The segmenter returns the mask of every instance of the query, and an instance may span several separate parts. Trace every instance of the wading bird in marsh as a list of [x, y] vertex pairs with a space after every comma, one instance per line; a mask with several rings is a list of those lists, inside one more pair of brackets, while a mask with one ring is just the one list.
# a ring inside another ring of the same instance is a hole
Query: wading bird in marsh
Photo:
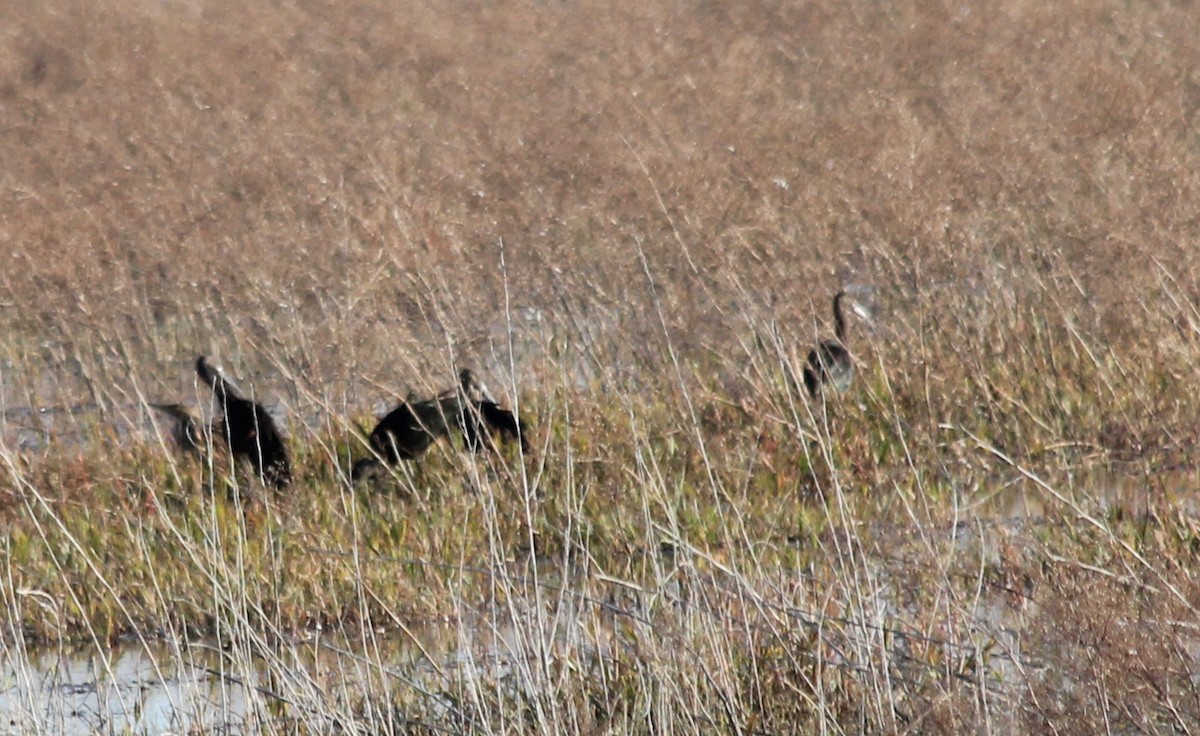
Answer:
[[224, 420], [213, 427], [226, 439], [232, 457], [246, 459], [263, 482], [282, 489], [292, 480], [291, 463], [287, 449], [272, 417], [262, 405], [247, 398], [223, 375], [219, 368], [209, 364], [205, 356], [199, 356], [196, 361], [196, 372], [200, 379], [212, 389], [222, 410]]
[[463, 369], [459, 376], [459, 386], [444, 392], [433, 399], [415, 401], [412, 395], [379, 421], [369, 435], [368, 443], [375, 456], [354, 462], [351, 472], [351, 481], [356, 481], [382, 464], [394, 465], [403, 460], [414, 460], [454, 427], [462, 432], [466, 445], [477, 452], [493, 447], [492, 434], [499, 434], [502, 439], [515, 440], [526, 450], [524, 426], [511, 411], [500, 408], [471, 370]]
[[833, 312], [835, 323], [835, 339], [821, 341], [818, 346], [809, 352], [803, 375], [804, 382], [810, 396], [815, 398], [826, 384], [831, 384], [839, 392], [846, 392], [854, 376], [854, 368], [850, 353], [846, 347], [846, 321], [842, 305], [847, 296], [846, 291], [839, 291], [833, 300]]
[[403, 460], [413, 460], [420, 456], [437, 440], [448, 433], [447, 416], [453, 416], [456, 405], [446, 407], [446, 400], [441, 397], [417, 402], [410, 393], [410, 397], [381, 419], [370, 433], [368, 443], [376, 457], [365, 458], [354, 463], [351, 473], [351, 481], [356, 481], [383, 463], [394, 465]]
[[463, 400], [459, 413], [459, 425], [463, 433], [467, 446], [476, 451], [493, 448], [492, 436], [497, 433], [502, 440], [518, 442], [523, 452], [528, 452], [528, 447], [525, 438], [526, 431], [524, 426], [511, 411], [500, 408], [485, 387], [470, 369], [463, 369], [460, 373], [460, 387]]

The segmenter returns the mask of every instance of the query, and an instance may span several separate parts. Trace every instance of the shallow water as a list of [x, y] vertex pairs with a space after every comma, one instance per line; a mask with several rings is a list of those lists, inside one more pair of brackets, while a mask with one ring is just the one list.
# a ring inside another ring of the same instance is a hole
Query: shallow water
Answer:
[[[93, 734], [99, 732], [144, 734], [177, 733], [244, 733], [273, 720], [294, 717], [288, 702], [298, 692], [364, 691], [379, 666], [364, 666], [365, 658], [351, 653], [346, 642], [332, 639], [327, 643], [313, 641], [282, 647], [270, 652], [277, 666], [269, 667], [263, 658], [222, 650], [202, 641], [174, 648], [164, 643], [132, 643], [89, 651], [24, 653], [13, 649], [5, 650], [0, 675], [0, 734]], [[438, 638], [425, 631], [428, 640], [418, 644], [407, 638], [393, 636], [381, 642], [382, 664], [405, 672], [409, 678], [429, 665], [420, 661], [421, 651], [440, 651]], [[278, 672], [278, 663], [286, 661], [289, 683], [269, 682], [265, 672]]]
[[0, 693], [0, 732], [7, 734], [47, 733], [64, 734], [92, 734], [98, 732], [162, 733], [167, 731], [186, 732], [193, 729], [215, 730], [245, 725], [249, 712], [246, 687], [211, 675], [212, 665], [220, 663], [215, 655], [188, 646], [180, 651], [181, 658], [172, 657], [168, 649], [127, 646], [110, 650], [76, 653], [40, 653], [27, 657], [21, 652], [6, 650], [0, 676], [7, 685]]
[[1195, 499], [1200, 483], [1200, 471], [1189, 468], [1177, 468], [1149, 473], [1142, 469], [1110, 464], [1096, 464], [1087, 467], [1065, 480], [1046, 480], [1055, 493], [1049, 492], [1038, 483], [1019, 474], [1007, 481], [998, 481], [966, 498], [966, 513], [967, 517], [1006, 520], [1031, 520], [1045, 517], [1048, 511], [1067, 503], [1082, 511], [1094, 514], [1119, 509], [1130, 515], [1141, 516], [1166, 502], [1192, 513], [1200, 511]]
[[[493, 612], [503, 625], [484, 624], [484, 618], [472, 615], [468, 621], [409, 627], [402, 632], [352, 641], [340, 635], [318, 636], [273, 647], [265, 654], [218, 647], [210, 643], [129, 642], [110, 648], [29, 653], [19, 648], [5, 647], [0, 666], [0, 734], [76, 734], [249, 733], [299, 717], [309, 724], [332, 724], [347, 705], [401, 688], [422, 699], [426, 709], [453, 712], [453, 703], [437, 693], [446, 679], [522, 688], [535, 679], [529, 672], [530, 652], [561, 652], [573, 657], [592, 657], [598, 650], [579, 608], [560, 604], [557, 616], [534, 614], [534, 606], [521, 604]], [[323, 704], [334, 704], [334, 709], [322, 713]]]

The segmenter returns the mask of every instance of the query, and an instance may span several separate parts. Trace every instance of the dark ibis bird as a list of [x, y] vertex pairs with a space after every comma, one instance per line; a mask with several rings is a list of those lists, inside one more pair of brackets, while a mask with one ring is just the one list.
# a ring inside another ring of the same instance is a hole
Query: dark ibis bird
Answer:
[[261, 480], [278, 488], [286, 487], [292, 480], [291, 462], [287, 448], [273, 418], [262, 405], [246, 397], [223, 374], [220, 369], [210, 364], [204, 355], [196, 359], [196, 372], [200, 379], [212, 389], [223, 415], [223, 420], [213, 428], [223, 436], [234, 459], [246, 459]]
[[471, 370], [463, 369], [459, 375], [459, 386], [430, 399], [417, 402], [412, 395], [380, 420], [369, 435], [368, 443], [375, 456], [355, 461], [351, 471], [351, 480], [356, 481], [382, 464], [394, 465], [403, 460], [415, 460], [440, 438], [449, 434], [451, 429], [457, 429], [463, 434], [465, 445], [478, 452], [493, 447], [492, 436], [499, 435], [501, 439], [518, 441], [523, 450], [527, 449], [524, 426], [511, 411], [501, 408]]
[[493, 448], [492, 435], [498, 435], [502, 440], [518, 442], [523, 452], [527, 452], [526, 431], [524, 425], [513, 412], [500, 407], [484, 386], [470, 369], [463, 369], [460, 373], [460, 386], [463, 404], [460, 405], [458, 415], [460, 428], [467, 446], [477, 452]]
[[808, 354], [806, 366], [803, 373], [804, 382], [810, 396], [815, 398], [826, 384], [831, 384], [839, 392], [844, 392], [849, 388], [854, 376], [854, 368], [850, 353], [846, 346], [846, 321], [843, 309], [843, 303], [848, 294], [841, 290], [833, 299], [833, 312], [835, 323], [835, 339], [824, 340]]
[[354, 464], [351, 473], [352, 480], [357, 480], [383, 462], [393, 466], [403, 460], [415, 460], [441, 437], [448, 434], [447, 416], [453, 416], [457, 410], [456, 401], [447, 406], [447, 400], [441, 397], [416, 402], [410, 394], [409, 399], [403, 402], [380, 420], [369, 435], [368, 444], [376, 457], [361, 459]]

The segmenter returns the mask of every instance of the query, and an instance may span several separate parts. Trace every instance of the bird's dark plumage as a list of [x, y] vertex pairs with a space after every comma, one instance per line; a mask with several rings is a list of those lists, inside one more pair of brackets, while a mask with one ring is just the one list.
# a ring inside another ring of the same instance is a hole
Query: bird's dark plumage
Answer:
[[513, 412], [501, 408], [494, 402], [485, 400], [471, 403], [464, 407], [460, 415], [460, 424], [467, 446], [478, 452], [490, 448], [492, 444], [491, 435], [494, 431], [504, 440], [519, 442], [522, 451], [528, 451], [523, 423], [518, 420]]
[[199, 356], [196, 362], [196, 371], [199, 378], [212, 388], [224, 415], [220, 428], [234, 457], [247, 459], [262, 481], [281, 488], [289, 484], [292, 478], [292, 472], [289, 454], [274, 420], [262, 405], [247, 398], [215, 367], [209, 364], [205, 356]]
[[172, 429], [172, 437], [179, 448], [186, 452], [199, 454], [203, 450], [207, 428], [201, 428], [202, 420], [193, 409], [183, 404], [151, 404], [151, 407], [171, 417], [174, 421]]
[[413, 460], [421, 455], [440, 438], [449, 434], [452, 427], [462, 432], [467, 446], [477, 451], [492, 447], [492, 434], [497, 432], [502, 438], [520, 442], [522, 449], [527, 449], [524, 426], [512, 412], [500, 408], [491, 398], [486, 388], [468, 368], [460, 372], [460, 385], [428, 400], [416, 401], [411, 397], [379, 421], [369, 436], [368, 442], [375, 456], [354, 462], [351, 472], [351, 481], [356, 481], [384, 463], [394, 465], [403, 460]]
[[804, 383], [811, 397], [816, 397], [825, 384], [832, 384], [837, 391], [841, 392], [847, 390], [853, 378], [854, 368], [850, 353], [845, 346], [846, 338], [846, 323], [843, 311], [843, 301], [846, 296], [846, 292], [840, 292], [834, 297], [833, 306], [836, 339], [823, 341], [814, 349], [809, 352], [803, 374]]
[[413, 460], [420, 456], [441, 437], [448, 434], [447, 415], [452, 416], [457, 410], [454, 402], [447, 406], [447, 398], [443, 397], [416, 402], [411, 397], [381, 419], [370, 433], [368, 442], [376, 457], [359, 460], [354, 464], [351, 474], [352, 480], [357, 480], [374, 468], [379, 466], [381, 461], [392, 466], [403, 460]]
[[393, 465], [402, 460], [414, 459], [425, 452], [438, 438], [447, 434], [446, 422], [440, 400], [435, 399], [416, 402], [405, 401], [379, 421], [369, 436], [370, 447], [387, 464]]
[[529, 451], [525, 438], [525, 428], [512, 411], [503, 409], [492, 399], [486, 388], [469, 369], [463, 369], [460, 373], [460, 384], [463, 398], [463, 402], [458, 413], [459, 426], [463, 433], [466, 445], [477, 452], [492, 448], [492, 432], [500, 435], [501, 439], [519, 442], [522, 451]]

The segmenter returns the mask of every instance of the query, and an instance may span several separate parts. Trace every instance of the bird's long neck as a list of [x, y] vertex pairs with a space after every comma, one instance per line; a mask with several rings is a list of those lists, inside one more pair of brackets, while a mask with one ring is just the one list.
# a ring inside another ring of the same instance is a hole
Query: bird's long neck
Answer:
[[494, 401], [485, 384], [482, 383], [474, 373], [468, 370], [464, 370], [460, 375], [460, 382], [463, 394], [466, 400], [470, 402], [487, 401]]
[[833, 309], [835, 324], [835, 334], [839, 342], [846, 344], [846, 322], [843, 310], [842, 304], [845, 293], [840, 291], [834, 298], [833, 303]]
[[244, 400], [244, 396], [224, 375], [220, 369], [210, 364], [204, 356], [200, 356], [196, 363], [196, 371], [201, 380], [207, 384], [214, 392], [221, 403], [225, 405], [230, 399], [237, 400]]

